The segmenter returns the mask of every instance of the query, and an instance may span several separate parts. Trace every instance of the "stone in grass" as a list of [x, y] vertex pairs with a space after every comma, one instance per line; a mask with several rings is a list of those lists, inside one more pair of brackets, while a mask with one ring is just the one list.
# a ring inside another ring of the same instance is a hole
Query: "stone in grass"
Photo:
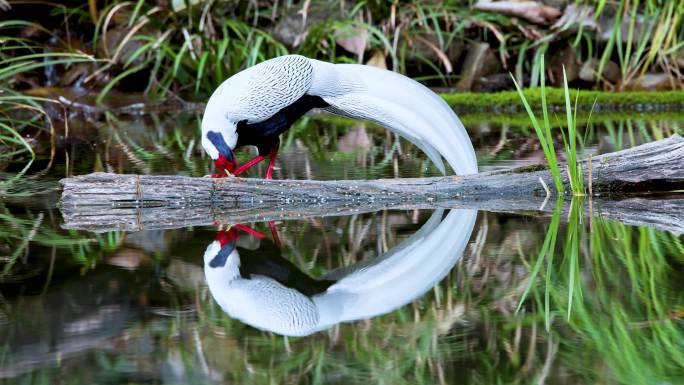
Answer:
[[459, 91], [468, 91], [472, 89], [473, 85], [479, 78], [500, 72], [501, 64], [488, 43], [475, 43], [470, 46], [462, 67], [461, 78], [455, 87]]
[[[632, 40], [637, 44], [652, 35], [658, 21], [658, 18], [652, 15], [648, 16], [639, 13], [633, 16], [630, 11], [629, 16], [622, 17], [618, 20], [619, 24], [619, 35], [623, 37], [623, 42], [625, 44], [630, 33], [630, 29], [633, 28], [632, 35]], [[605, 7], [601, 13], [598, 22], [598, 33], [597, 38], [602, 42], [609, 42], [613, 37], [616, 20], [615, 21], [617, 8]]]
[[372, 66], [383, 69], [387, 69], [387, 55], [381, 50], [375, 50], [371, 57], [365, 64], [371, 66]]
[[677, 55], [676, 60], [677, 65], [682, 69], [684, 69], [684, 47], [680, 48]]
[[664, 73], [647, 73], [640, 77], [638, 76], [624, 84], [623, 88], [627, 90], [642, 91], [656, 91], [669, 90], [673, 88], [673, 82], [670, 76]]
[[321, 25], [330, 18], [336, 18], [337, 13], [332, 10], [328, 7], [317, 7], [314, 9], [310, 9], [308, 13], [305, 22], [300, 12], [291, 12], [279, 19], [273, 29], [273, 35], [278, 41], [289, 47], [298, 47], [304, 40], [312, 27]]
[[563, 85], [563, 68], [565, 68], [569, 84], [579, 78], [580, 68], [580, 62], [573, 48], [568, 45], [566, 48], [556, 53], [545, 56], [551, 58], [546, 66], [550, 72], [550, 76], [549, 83], [555, 86], [559, 87]]
[[599, 78], [598, 73], [600, 62], [598, 59], [592, 58], [585, 62], [582, 66], [579, 72], [579, 78], [585, 81], [595, 83], [600, 80], [604, 80], [614, 84], [620, 80], [621, 76], [619, 67], [615, 62], [609, 61], [606, 62], [600, 77]]
[[569, 0], [541, 0], [541, 3], [545, 5], [556, 9], [562, 11], [566, 8], [569, 2]]
[[[512, 79], [510, 73], [501, 73], [492, 75], [482, 77], [477, 80], [473, 86], [472, 91], [477, 92], [497, 92], [507, 90], [515, 89], [515, 87]], [[526, 78], [522, 84], [528, 84], [529, 78]]]

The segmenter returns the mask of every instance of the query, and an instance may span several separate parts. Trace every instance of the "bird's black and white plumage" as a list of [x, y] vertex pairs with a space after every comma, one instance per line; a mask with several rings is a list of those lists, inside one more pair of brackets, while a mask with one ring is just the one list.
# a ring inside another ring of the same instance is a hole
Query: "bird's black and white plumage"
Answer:
[[332, 64], [296, 55], [288, 55], [265, 61], [238, 73], [228, 79], [217, 88], [208, 101], [202, 121], [202, 145], [220, 170], [234, 171], [236, 165], [232, 150], [243, 145], [255, 145], [259, 150], [259, 161], [277, 151], [278, 136], [285, 131], [302, 115], [313, 108], [320, 108], [338, 115], [375, 122], [399, 134], [423, 150], [442, 173], [446, 172], [442, 157], [458, 175], [477, 173], [477, 165], [473, 147], [465, 129], [451, 108], [437, 95], [421, 84], [397, 73], [369, 66], [352, 64]]
[[462, 255], [474, 227], [477, 212], [473, 210], [452, 210], [443, 218], [444, 210], [436, 210], [425, 224], [417, 232], [383, 255], [354, 265], [331, 271], [319, 279], [314, 279], [301, 272], [293, 264], [281, 257], [275, 258], [260, 257], [253, 252], [246, 255], [228, 242], [213, 241], [207, 248], [204, 255], [204, 270], [208, 286], [214, 298], [228, 315], [256, 328], [290, 336], [303, 336], [325, 329], [337, 323], [365, 319], [387, 313], [414, 300], [428, 291], [448, 273]]

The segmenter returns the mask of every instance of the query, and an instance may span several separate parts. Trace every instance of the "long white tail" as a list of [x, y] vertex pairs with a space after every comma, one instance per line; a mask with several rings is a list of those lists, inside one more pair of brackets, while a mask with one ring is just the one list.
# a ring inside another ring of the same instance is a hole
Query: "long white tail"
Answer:
[[327, 109], [333, 113], [357, 119], [368, 120], [379, 124], [401, 135], [425, 152], [443, 174], [445, 169], [441, 157], [444, 157], [455, 172], [460, 175], [477, 173], [477, 162], [472, 144], [464, 127], [456, 115], [443, 99], [421, 84], [398, 73], [364, 65], [344, 64], [333, 65], [313, 60], [314, 66], [314, 79], [310, 93], [320, 96], [331, 106]]

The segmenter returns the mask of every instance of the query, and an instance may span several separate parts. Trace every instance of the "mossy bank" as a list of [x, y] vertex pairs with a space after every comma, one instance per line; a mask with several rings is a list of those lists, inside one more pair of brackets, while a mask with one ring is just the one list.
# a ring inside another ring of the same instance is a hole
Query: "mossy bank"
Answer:
[[[570, 94], [573, 104], [576, 100], [578, 111], [593, 111], [599, 113], [605, 113], [628, 110], [632, 113], [671, 111], [684, 111], [684, 91], [663, 91], [657, 92], [643, 91], [623, 92], [617, 93], [613, 92], [582, 90], [571, 90]], [[516, 91], [504, 91], [493, 93], [475, 93], [471, 92], [459, 93], [440, 93], [441, 97], [458, 112], [464, 113], [475, 112], [524, 112], [524, 106], [520, 101], [520, 97]], [[547, 88], [546, 98], [551, 109], [558, 109], [563, 106], [564, 100], [563, 90], [559, 88]], [[524, 89], [524, 95], [533, 108], [539, 108], [541, 104], [540, 92], [538, 88]]]

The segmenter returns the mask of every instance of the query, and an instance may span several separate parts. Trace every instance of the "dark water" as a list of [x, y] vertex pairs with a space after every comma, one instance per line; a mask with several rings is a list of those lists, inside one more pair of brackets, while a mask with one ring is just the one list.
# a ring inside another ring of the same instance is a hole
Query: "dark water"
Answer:
[[[277, 222], [277, 241], [266, 223], [245, 224], [254, 229], [205, 227], [102, 233], [64, 229], [54, 182], [60, 177], [98, 171], [196, 175], [210, 174], [209, 162], [199, 154], [197, 115], [110, 117], [96, 125], [74, 120], [67, 138], [60, 138], [49, 172], [8, 185], [0, 206], [0, 345], [0, 380], [4, 383], [154, 383], [177, 384], [235, 383], [524, 384], [684, 384], [684, 242], [678, 234], [583, 215], [583, 201], [572, 202], [576, 209], [542, 216], [505, 214], [461, 209], [390, 210], [346, 216], [328, 216]], [[276, 178], [327, 179], [436, 175], [436, 171], [415, 148], [375, 127], [313, 117], [295, 126], [284, 142]], [[492, 117], [464, 117], [483, 170], [536, 163], [544, 158], [529, 129]], [[635, 117], [599, 119], [587, 132], [585, 153], [602, 153], [682, 132], [682, 122], [670, 116]], [[32, 165], [31, 173], [39, 172], [49, 164], [45, 155]]]

